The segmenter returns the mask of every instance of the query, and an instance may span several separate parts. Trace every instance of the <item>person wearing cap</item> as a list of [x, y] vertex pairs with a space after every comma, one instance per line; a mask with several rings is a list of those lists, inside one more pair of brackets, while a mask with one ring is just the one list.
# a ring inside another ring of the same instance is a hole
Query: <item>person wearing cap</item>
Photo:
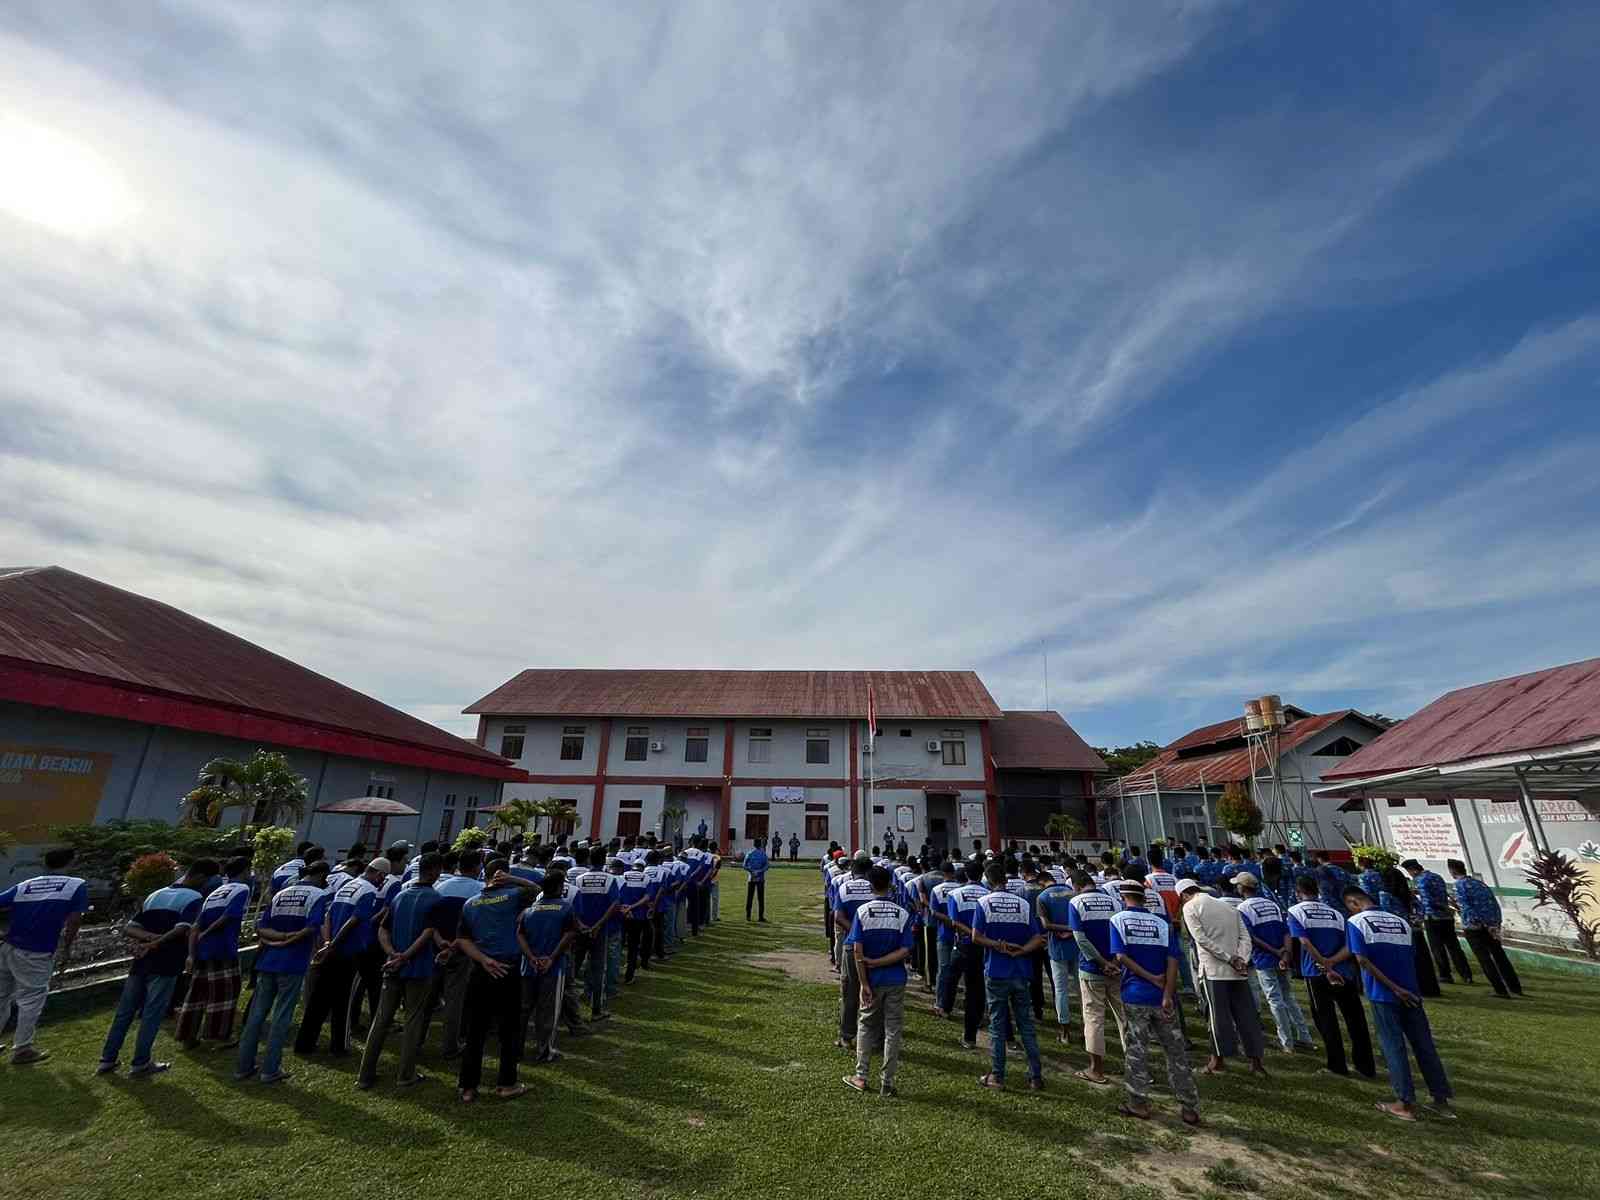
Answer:
[[1033, 972], [1032, 956], [1044, 943], [1043, 931], [1029, 901], [1006, 888], [1006, 868], [998, 860], [987, 865], [985, 878], [990, 891], [978, 898], [972, 916], [971, 933], [974, 946], [982, 948], [986, 998], [990, 1016], [991, 1070], [977, 1081], [985, 1088], [999, 1091], [1004, 1085], [1008, 1034], [1014, 1034], [1021, 1042], [1027, 1057], [1030, 1089], [1041, 1090], [1044, 1085], [1028, 985]]
[[311, 959], [319, 968], [294, 1045], [295, 1053], [304, 1056], [314, 1053], [324, 1022], [330, 1026], [329, 1052], [337, 1057], [349, 1053], [346, 1041], [350, 993], [363, 956], [374, 937], [373, 919], [377, 912], [380, 886], [388, 877], [391, 863], [387, 857], [372, 858], [361, 875], [349, 880], [334, 893], [324, 921], [323, 942]]
[[1433, 1114], [1446, 1120], [1457, 1117], [1450, 1101], [1454, 1093], [1434, 1042], [1419, 990], [1412, 928], [1406, 919], [1382, 911], [1362, 888], [1347, 885], [1342, 898], [1347, 913], [1346, 944], [1360, 968], [1395, 1100], [1376, 1104], [1379, 1111], [1403, 1121], [1416, 1121], [1415, 1087], [1407, 1052], [1408, 1042], [1434, 1101]]
[[1179, 951], [1176, 930], [1161, 912], [1148, 910], [1144, 883], [1139, 880], [1126, 880], [1119, 889], [1123, 908], [1110, 919], [1110, 950], [1121, 968], [1121, 998], [1125, 1016], [1126, 1100], [1118, 1107], [1119, 1114], [1143, 1120], [1151, 1117], [1149, 1053], [1150, 1040], [1159, 1041], [1166, 1056], [1170, 1089], [1180, 1104], [1183, 1123], [1193, 1126], [1200, 1125], [1198, 1092], [1188, 1058], [1176, 1002]]
[[1290, 967], [1292, 946], [1284, 913], [1275, 900], [1261, 894], [1261, 883], [1252, 873], [1241, 871], [1233, 880], [1243, 899], [1237, 910], [1250, 936], [1253, 948], [1251, 964], [1273, 1016], [1282, 1050], [1291, 1054], [1295, 1049], [1316, 1050], [1309, 1025], [1289, 984], [1287, 973]]
[[1376, 1077], [1372, 1042], [1361, 1002], [1361, 993], [1355, 962], [1347, 946], [1345, 914], [1319, 901], [1317, 880], [1307, 872], [1296, 881], [1297, 901], [1288, 912], [1288, 930], [1301, 949], [1301, 973], [1306, 979], [1313, 1019], [1323, 1040], [1327, 1072], [1344, 1077], [1350, 1073], [1339, 1022], [1342, 1015], [1351, 1043], [1350, 1056], [1357, 1072], [1367, 1079]]
[[1252, 1071], [1264, 1075], [1264, 1034], [1248, 981], [1253, 942], [1236, 908], [1221, 899], [1207, 894], [1194, 879], [1183, 879], [1177, 885], [1184, 928], [1196, 947], [1206, 997], [1213, 1052], [1204, 1070], [1208, 1075], [1222, 1072], [1227, 1058], [1237, 1053], [1241, 1044]]
[[849, 876], [841, 879], [836, 888], [833, 910], [840, 946], [840, 982], [841, 1011], [838, 1037], [834, 1043], [836, 1048], [854, 1049], [858, 1026], [861, 985], [855, 955], [844, 947], [844, 941], [853, 926], [856, 913], [862, 905], [874, 897], [869, 875], [873, 865], [869, 856], [859, 853], [852, 861]]

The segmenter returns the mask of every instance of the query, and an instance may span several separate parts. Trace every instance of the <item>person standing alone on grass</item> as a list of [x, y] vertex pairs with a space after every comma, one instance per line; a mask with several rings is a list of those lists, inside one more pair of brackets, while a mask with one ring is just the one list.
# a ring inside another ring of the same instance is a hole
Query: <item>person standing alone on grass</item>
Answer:
[[906, 961], [912, 950], [914, 935], [910, 911], [889, 899], [894, 879], [886, 868], [873, 867], [867, 877], [874, 897], [859, 906], [843, 944], [854, 961], [860, 984], [855, 1070], [842, 1081], [856, 1091], [866, 1091], [872, 1051], [881, 1048], [884, 1059], [880, 1075], [880, 1096], [895, 1097], [895, 1088], [904, 1019], [904, 996], [907, 980]]
[[1204, 1070], [1207, 1075], [1223, 1072], [1226, 1059], [1239, 1051], [1241, 1042], [1252, 1072], [1266, 1075], [1263, 1059], [1265, 1043], [1256, 1003], [1248, 984], [1253, 944], [1244, 922], [1234, 906], [1221, 899], [1207, 895], [1192, 878], [1177, 882], [1184, 926], [1197, 949], [1203, 983], [1206, 993], [1213, 1053]]
[[254, 966], [256, 982], [241, 1034], [235, 1081], [242, 1082], [258, 1074], [258, 1049], [264, 1031], [268, 1045], [259, 1065], [261, 1083], [278, 1084], [291, 1078], [281, 1068], [282, 1054], [293, 1026], [294, 1014], [331, 897], [324, 886], [329, 872], [328, 863], [318, 860], [306, 863], [294, 881], [276, 892], [266, 913], [258, 919], [256, 934], [258, 948]]
[[856, 913], [861, 905], [872, 899], [873, 891], [869, 876], [872, 866], [870, 857], [859, 853], [852, 861], [849, 875], [842, 878], [837, 885], [833, 910], [840, 949], [840, 977], [841, 1010], [839, 1036], [835, 1043], [836, 1048], [854, 1049], [859, 1020], [860, 980], [854, 954], [843, 947], [843, 941], [853, 926]]
[[1149, 1041], [1159, 1041], [1166, 1056], [1170, 1088], [1180, 1104], [1183, 1123], [1193, 1126], [1200, 1124], [1198, 1093], [1177, 1014], [1175, 994], [1178, 986], [1178, 938], [1175, 930], [1162, 913], [1147, 911], [1144, 885], [1131, 879], [1120, 888], [1124, 908], [1110, 920], [1110, 949], [1121, 968], [1121, 997], [1125, 1016], [1127, 1040], [1125, 1046], [1127, 1100], [1118, 1108], [1121, 1115], [1145, 1120], [1151, 1116], [1149, 1054]]
[[766, 923], [765, 912], [765, 880], [770, 861], [758, 839], [744, 858], [743, 865], [748, 875], [746, 905], [746, 921], [750, 922], [753, 903], [759, 902], [759, 923]]
[[205, 899], [199, 916], [190, 930], [186, 968], [192, 980], [179, 1011], [175, 1036], [184, 1049], [195, 1049], [202, 1037], [222, 1043], [225, 1048], [235, 1044], [233, 1033], [241, 981], [238, 958], [240, 930], [251, 897], [249, 857], [240, 856], [230, 860], [224, 868], [228, 880], [210, 893]]
[[1489, 887], [1468, 874], [1465, 864], [1459, 860], [1448, 860], [1447, 867], [1454, 879], [1457, 903], [1461, 913], [1464, 935], [1486, 979], [1499, 997], [1521, 996], [1523, 991], [1520, 979], [1503, 946], [1501, 938], [1502, 916], [1500, 906]]
[[1453, 1093], [1432, 1036], [1418, 987], [1411, 926], [1405, 919], [1379, 910], [1364, 889], [1348, 885], [1342, 898], [1349, 916], [1346, 926], [1346, 944], [1362, 970], [1366, 992], [1396, 1100], [1376, 1104], [1379, 1110], [1402, 1121], [1416, 1121], [1415, 1088], [1407, 1053], [1408, 1042], [1435, 1103], [1431, 1111], [1445, 1119], [1456, 1118], [1450, 1102]]
[[1033, 971], [1032, 954], [1043, 945], [1043, 931], [1028, 899], [1006, 890], [1006, 871], [998, 861], [991, 861], [985, 871], [990, 890], [977, 900], [972, 917], [973, 946], [983, 948], [986, 998], [990, 1015], [991, 1069], [977, 1081], [984, 1087], [996, 1090], [1004, 1087], [1007, 1036], [1010, 1032], [1019, 1037], [1028, 1060], [1030, 1090], [1042, 1090], [1044, 1082], [1028, 986]]
[[0, 892], [0, 911], [10, 914], [10, 925], [4, 942], [0, 944], [0, 1031], [5, 1030], [14, 1003], [17, 1017], [16, 1038], [10, 1061], [17, 1067], [47, 1060], [49, 1052], [34, 1047], [35, 1029], [44, 1008], [58, 952], [64, 960], [72, 946], [89, 903], [85, 879], [61, 874], [73, 861], [74, 851], [68, 847], [49, 851], [43, 856], [47, 874], [28, 879]]
[[800, 840], [797, 834], [791, 834], [789, 842], [790, 855], [789, 862], [797, 862], [800, 845]]
[[1357, 1073], [1369, 1079], [1375, 1078], [1375, 1062], [1367, 1022], [1363, 1011], [1356, 966], [1347, 946], [1345, 915], [1320, 901], [1317, 880], [1307, 873], [1296, 881], [1298, 899], [1288, 912], [1288, 930], [1301, 947], [1301, 969], [1311, 998], [1312, 1016], [1324, 1041], [1327, 1072], [1343, 1077], [1349, 1073], [1339, 1022], [1341, 1014], [1350, 1037], [1351, 1053]]
[[1281, 1047], [1290, 1054], [1297, 1048], [1315, 1050], [1309, 1025], [1292, 989], [1290, 975], [1292, 945], [1285, 915], [1275, 900], [1260, 894], [1261, 882], [1248, 872], [1240, 872], [1233, 880], [1243, 899], [1237, 910], [1252, 941], [1251, 965], [1272, 1013]]
[[152, 893], [123, 932], [132, 944], [133, 962], [95, 1072], [102, 1075], [117, 1070], [119, 1054], [127, 1032], [136, 1017], [140, 1023], [129, 1076], [144, 1077], [167, 1071], [172, 1064], [153, 1060], [152, 1051], [161, 1023], [169, 1008], [176, 982], [186, 963], [188, 935], [203, 906], [202, 888], [220, 870], [216, 860], [203, 859], [192, 863], [178, 883]]

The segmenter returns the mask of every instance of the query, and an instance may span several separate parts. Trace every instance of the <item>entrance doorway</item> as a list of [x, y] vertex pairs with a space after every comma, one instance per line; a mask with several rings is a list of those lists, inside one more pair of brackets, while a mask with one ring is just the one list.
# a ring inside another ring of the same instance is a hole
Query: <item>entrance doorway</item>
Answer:
[[947, 859], [958, 853], [957, 839], [959, 827], [957, 817], [958, 793], [927, 793], [926, 800], [930, 846], [940, 859]]
[[715, 840], [719, 837], [715, 826], [721, 789], [703, 787], [670, 785], [666, 787], [661, 837], [680, 847], [698, 832], [703, 822], [707, 836]]

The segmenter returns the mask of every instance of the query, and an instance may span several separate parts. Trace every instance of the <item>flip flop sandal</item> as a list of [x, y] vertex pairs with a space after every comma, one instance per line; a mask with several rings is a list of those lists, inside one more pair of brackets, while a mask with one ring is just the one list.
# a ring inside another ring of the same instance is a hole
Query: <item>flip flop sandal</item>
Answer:
[[842, 1077], [842, 1081], [844, 1085], [858, 1092], [865, 1092], [867, 1087], [866, 1080], [858, 1076], [851, 1075]]
[[1381, 1102], [1375, 1102], [1374, 1106], [1379, 1112], [1396, 1120], [1408, 1123], [1417, 1123], [1417, 1117], [1411, 1114], [1396, 1112]]
[[1153, 1114], [1146, 1112], [1142, 1113], [1135, 1109], [1126, 1103], [1121, 1103], [1117, 1109], [1118, 1115], [1130, 1118], [1142, 1120], [1150, 1120]]
[[1110, 1077], [1103, 1077], [1097, 1078], [1092, 1075], [1085, 1069], [1080, 1069], [1074, 1072], [1074, 1077], [1097, 1086], [1105, 1086], [1111, 1083]]
[[1003, 1082], [995, 1080], [992, 1074], [986, 1074], [977, 1078], [978, 1085], [989, 1090], [1003, 1090], [1004, 1087]]
[[475, 1103], [478, 1097], [476, 1090], [468, 1089], [460, 1092], [460, 1098], [462, 1102], [468, 1104]]
[[496, 1089], [496, 1097], [503, 1100], [510, 1100], [518, 1098], [526, 1094], [528, 1090], [527, 1086], [520, 1084], [506, 1090]]

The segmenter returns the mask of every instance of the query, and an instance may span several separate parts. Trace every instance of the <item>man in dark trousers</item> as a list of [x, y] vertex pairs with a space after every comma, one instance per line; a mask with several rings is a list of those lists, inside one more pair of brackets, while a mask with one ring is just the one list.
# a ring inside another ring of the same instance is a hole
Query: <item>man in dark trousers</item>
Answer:
[[1288, 911], [1288, 930], [1300, 947], [1300, 972], [1305, 979], [1311, 1000], [1312, 1018], [1324, 1042], [1327, 1071], [1344, 1077], [1350, 1074], [1338, 1020], [1342, 1014], [1351, 1045], [1351, 1053], [1357, 1073], [1368, 1079], [1375, 1078], [1375, 1061], [1371, 1037], [1362, 1004], [1362, 992], [1355, 961], [1347, 947], [1345, 914], [1320, 901], [1318, 883], [1314, 875], [1304, 874], [1296, 881], [1297, 902]]
[[770, 863], [767, 853], [763, 850], [761, 842], [757, 840], [750, 851], [744, 857], [743, 864], [748, 876], [746, 906], [746, 916], [747, 922], [751, 920], [752, 903], [759, 902], [759, 923], [766, 923], [765, 910], [765, 879]]
[[1450, 905], [1448, 885], [1438, 873], [1424, 869], [1417, 859], [1407, 859], [1399, 865], [1411, 877], [1424, 919], [1425, 934], [1440, 983], [1454, 983], [1457, 976], [1466, 984], [1473, 983], [1473, 974], [1457, 937], [1455, 915]]
[[1523, 991], [1519, 976], [1504, 949], [1501, 939], [1502, 913], [1498, 902], [1487, 885], [1469, 875], [1465, 864], [1459, 860], [1448, 860], [1447, 867], [1453, 879], [1457, 906], [1461, 914], [1463, 935], [1471, 948], [1483, 974], [1499, 997], [1521, 996]]
[[797, 834], [792, 834], [789, 841], [790, 857], [790, 861], [794, 862], [798, 861], [798, 855], [800, 847], [800, 840]]

